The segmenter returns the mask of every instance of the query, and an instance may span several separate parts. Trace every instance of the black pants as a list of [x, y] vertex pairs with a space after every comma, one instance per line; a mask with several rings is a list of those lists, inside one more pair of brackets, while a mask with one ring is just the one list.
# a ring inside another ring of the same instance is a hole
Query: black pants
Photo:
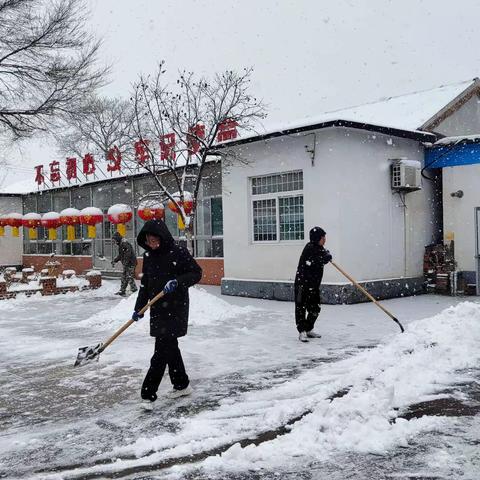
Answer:
[[156, 337], [155, 344], [155, 350], [151, 360], [151, 365], [144, 380], [141, 391], [141, 398], [148, 399], [153, 401], [157, 399], [157, 391], [165, 371], [166, 366], [168, 365], [170, 379], [172, 384], [175, 389], [185, 389], [189, 384], [189, 379], [186, 373], [182, 357], [178, 345], [178, 340], [174, 337], [168, 338]]
[[320, 312], [320, 295], [319, 286], [307, 286], [295, 283], [295, 311], [296, 327], [299, 332], [305, 331], [307, 332], [312, 330]]

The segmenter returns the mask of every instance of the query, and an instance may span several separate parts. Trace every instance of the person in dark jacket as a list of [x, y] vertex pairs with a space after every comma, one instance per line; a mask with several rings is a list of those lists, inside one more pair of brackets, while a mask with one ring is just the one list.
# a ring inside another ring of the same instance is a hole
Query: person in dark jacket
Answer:
[[298, 265], [294, 284], [295, 300], [295, 316], [297, 329], [299, 333], [299, 340], [307, 343], [309, 338], [318, 338], [322, 336], [313, 331], [315, 322], [320, 312], [320, 286], [323, 276], [324, 266], [332, 260], [332, 256], [329, 251], [324, 248], [326, 240], [326, 233], [321, 227], [315, 227], [310, 230], [310, 240], [304, 248], [301, 255]]
[[132, 245], [122, 237], [119, 232], [115, 232], [112, 237], [112, 240], [118, 245], [118, 254], [116, 258], [112, 260], [112, 268], [119, 260], [122, 264], [123, 268], [122, 273], [120, 290], [115, 294], [125, 296], [127, 285], [130, 285], [131, 292], [133, 293], [137, 291], [137, 287], [134, 280], [135, 268], [137, 264], [137, 259]]
[[160, 220], [151, 220], [146, 222], [137, 237], [138, 244], [146, 250], [143, 257], [143, 274], [132, 320], [137, 320], [142, 317], [137, 313], [154, 297], [163, 290], [165, 294], [163, 298], [152, 305], [150, 311], [150, 335], [155, 337], [155, 348], [150, 367], [144, 380], [141, 390], [142, 404], [144, 408], [150, 410], [157, 397], [157, 392], [167, 364], [169, 375], [173, 388], [168, 397], [173, 398], [192, 393], [177, 339], [186, 335], [188, 326], [189, 306], [189, 297], [188, 288], [199, 282], [202, 276], [202, 269], [186, 249], [176, 245], [164, 222]]

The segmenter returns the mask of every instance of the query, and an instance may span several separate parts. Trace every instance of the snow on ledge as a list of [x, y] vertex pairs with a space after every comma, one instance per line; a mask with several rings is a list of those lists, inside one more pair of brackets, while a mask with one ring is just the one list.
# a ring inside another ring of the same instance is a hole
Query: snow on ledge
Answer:
[[101, 272], [97, 270], [92, 270], [85, 274], [87, 275], [84, 276], [88, 277], [93, 276], [101, 276]]

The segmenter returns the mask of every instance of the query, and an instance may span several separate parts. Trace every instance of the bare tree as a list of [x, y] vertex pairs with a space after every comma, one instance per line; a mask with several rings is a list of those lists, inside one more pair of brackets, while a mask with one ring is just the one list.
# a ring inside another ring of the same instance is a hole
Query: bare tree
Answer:
[[[103, 98], [91, 95], [74, 114], [69, 115], [66, 129], [55, 134], [60, 151], [66, 155], [75, 154], [80, 157], [86, 153], [100, 153], [108, 162], [110, 153], [115, 149], [122, 157], [131, 145], [132, 132], [134, 116], [132, 106], [129, 101], [116, 98]], [[126, 167], [131, 167], [130, 161]]]
[[[140, 147], [135, 160], [156, 179], [159, 190], [151, 194], [173, 202], [184, 224], [188, 248], [192, 251], [193, 227], [199, 190], [207, 162], [212, 159], [225, 159], [229, 153], [227, 149], [217, 149], [218, 143], [233, 137], [232, 132], [237, 129], [246, 132], [253, 130], [260, 119], [266, 117], [264, 104], [249, 93], [252, 69], [245, 69], [240, 73], [229, 71], [216, 75], [210, 80], [204, 77], [197, 77], [191, 72], [184, 72], [180, 74], [174, 90], [164, 83], [165, 71], [163, 61], [154, 77], [141, 77], [135, 85], [132, 97], [135, 115], [134, 132]], [[187, 194], [192, 196], [193, 209], [187, 213], [184, 207]], [[172, 184], [166, 181], [167, 177], [174, 179]]]
[[0, 134], [10, 134], [15, 138], [28, 136], [39, 130], [46, 130], [61, 116], [76, 110], [84, 97], [103, 84], [108, 68], [98, 66], [97, 57], [100, 44], [86, 29], [87, 10], [83, 0], [0, 0]]

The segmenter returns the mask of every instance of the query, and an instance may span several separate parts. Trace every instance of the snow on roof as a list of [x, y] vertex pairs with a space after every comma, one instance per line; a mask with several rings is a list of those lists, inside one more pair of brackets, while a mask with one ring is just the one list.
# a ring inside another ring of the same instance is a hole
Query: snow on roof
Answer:
[[434, 146], [440, 146], [464, 143], [480, 143], [480, 134], [472, 134], [474, 135], [453, 136], [449, 137], [445, 137], [435, 142]]
[[39, 187], [35, 180], [35, 174], [32, 167], [32, 173], [26, 178], [14, 183], [5, 184], [0, 186], [0, 193], [19, 194], [23, 194], [40, 192], [44, 192], [55, 189], [67, 188], [73, 186], [82, 186], [107, 180], [114, 179], [118, 180], [123, 178], [142, 174], [140, 172], [117, 174], [111, 177], [99, 178], [91, 178], [77, 183], [56, 185], [52, 187]]
[[1, 186], [0, 191], [1, 193], [16, 194], [23, 194], [35, 191], [37, 190], [37, 185], [34, 180], [34, 176], [33, 172], [31, 178], [24, 178], [24, 179], [14, 183], [6, 184]]
[[[374, 102], [325, 112], [318, 115], [307, 117], [299, 121], [278, 125], [267, 125], [263, 131], [241, 137], [239, 141], [275, 132], [290, 130], [337, 120], [349, 121], [408, 131], [418, 131], [427, 122], [458, 96], [475, 83], [475, 79], [453, 84], [441, 86], [428, 90], [420, 91], [393, 97], [384, 98]], [[230, 142], [224, 142], [225, 146]]]
[[418, 130], [430, 119], [449, 103], [474, 83], [474, 79], [454, 84], [442, 86], [432, 89], [382, 99], [375, 102], [328, 112], [315, 119], [318, 123], [330, 120], [340, 119], [385, 126], [406, 130]]

